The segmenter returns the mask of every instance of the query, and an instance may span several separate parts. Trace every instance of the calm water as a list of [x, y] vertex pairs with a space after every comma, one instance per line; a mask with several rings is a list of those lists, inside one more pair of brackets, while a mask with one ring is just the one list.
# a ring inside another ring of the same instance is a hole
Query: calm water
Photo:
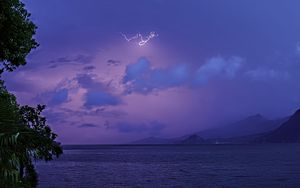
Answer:
[[39, 187], [43, 188], [78, 187], [85, 187], [89, 188], [98, 187], [152, 187], [156, 188], [161, 187], [199, 187], [203, 188], [208, 187], [237, 188], [254, 187], [268, 187], [272, 188], [277, 187], [300, 187], [300, 144], [273, 144], [271, 145], [214, 145], [192, 146], [86, 146], [65, 150], [63, 156], [58, 160], [46, 163], [40, 161], [37, 165], [40, 183]]

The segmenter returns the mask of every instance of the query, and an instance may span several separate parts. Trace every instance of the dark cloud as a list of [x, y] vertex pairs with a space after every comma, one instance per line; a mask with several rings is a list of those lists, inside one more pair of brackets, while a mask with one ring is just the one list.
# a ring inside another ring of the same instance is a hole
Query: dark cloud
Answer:
[[[114, 106], [118, 105], [122, 103], [121, 96], [114, 95], [110, 90], [110, 89], [107, 85], [95, 80], [91, 74], [78, 74], [74, 78], [61, 81], [56, 87], [55, 89], [41, 93], [35, 97], [35, 101], [45, 103], [51, 107], [70, 101], [69, 96], [69, 92], [73, 89], [77, 90], [79, 88], [83, 88], [87, 90], [83, 95], [83, 106], [87, 112], [83, 113], [79, 111], [75, 111], [69, 112], [73, 115], [74, 113], [78, 115], [85, 115], [93, 113], [99, 115], [101, 112], [101, 115], [109, 117], [115, 117], [124, 115], [125, 114], [118, 111], [107, 111], [104, 109], [108, 106]], [[97, 108], [95, 112], [90, 112], [90, 108]]]
[[79, 117], [92, 116], [99, 117], [112, 118], [116, 119], [117, 118], [123, 117], [127, 115], [128, 114], [124, 112], [119, 110], [110, 110], [106, 107], [103, 107], [102, 105], [102, 107], [94, 109], [75, 110], [64, 108], [60, 108], [60, 109], [65, 116], [68, 117], [75, 117], [73, 116]]
[[87, 107], [104, 106], [113, 105], [118, 105], [122, 102], [121, 101], [118, 97], [112, 95], [112, 94], [106, 92], [94, 91], [90, 91], [92, 92], [87, 92], [85, 96], [85, 101], [84, 106]]
[[84, 74], [79, 74], [81, 75], [77, 75], [76, 79], [77, 79], [79, 85], [83, 88], [87, 89], [87, 93], [85, 95], [85, 101], [84, 106], [88, 108], [92, 107], [101, 106], [117, 105], [121, 103], [121, 99], [110, 92], [108, 86], [107, 88], [107, 83], [106, 85], [93, 79], [92, 75]]
[[153, 91], [155, 89], [163, 89], [182, 85], [183, 84], [188, 81], [189, 77], [189, 71], [185, 65], [180, 65], [172, 67], [165, 69], [151, 68], [150, 62], [145, 58], [140, 58], [136, 63], [128, 65], [126, 69], [125, 75], [123, 79], [123, 84], [125, 84], [127, 93], [136, 92], [146, 94]]
[[92, 56], [80, 55], [73, 57], [61, 57], [53, 60], [48, 63], [52, 64], [48, 67], [51, 68], [55, 68], [59, 66], [70, 65], [82, 65], [91, 63], [93, 58]]
[[35, 97], [34, 98], [35, 101], [40, 103], [44, 103], [51, 107], [54, 106], [59, 105], [68, 101], [69, 91], [67, 88], [61, 87], [57, 87], [57, 88], [52, 90], [43, 92], [44, 93], [39, 94]]
[[92, 76], [93, 75], [87, 74], [78, 74], [75, 79], [81, 87], [87, 89], [89, 91], [106, 91], [107, 89], [106, 85], [101, 82], [96, 81]]
[[209, 59], [201, 66], [195, 71], [190, 70], [186, 64], [180, 64], [175, 66], [169, 67], [163, 69], [157, 68], [152, 68], [150, 62], [145, 58], [140, 58], [136, 63], [128, 65], [126, 68], [125, 75], [123, 78], [123, 84], [125, 84], [126, 89], [126, 93], [135, 92], [145, 94], [152, 92], [154, 90], [158, 90], [181, 86], [186, 85], [186, 86], [206, 84], [208, 80], [214, 77], [221, 76], [229, 78], [233, 78], [242, 65], [243, 59], [239, 57], [232, 57], [228, 59], [225, 59], [221, 57], [214, 57]]
[[80, 55], [77, 56], [77, 57], [72, 60], [75, 62], [77, 62], [81, 64], [86, 64], [91, 63], [91, 62], [93, 58], [92, 56]]
[[54, 92], [52, 96], [52, 98], [49, 103], [51, 105], [56, 105], [61, 104], [67, 101], [68, 97], [68, 89], [64, 88], [62, 89], [60, 89]]
[[50, 63], [52, 64], [57, 63], [68, 63], [73, 61], [74, 60], [68, 57], [61, 57], [59, 58], [58, 58], [49, 62]]
[[103, 125], [106, 129], [109, 129], [110, 127], [110, 122], [106, 120]]
[[109, 59], [107, 62], [107, 65], [112, 66], [117, 66], [121, 64], [122, 63], [118, 60]]
[[99, 127], [97, 125], [89, 123], [84, 123], [86, 124], [82, 124], [77, 127], [79, 128], [92, 128]]
[[94, 70], [96, 67], [94, 66], [85, 66], [83, 69], [83, 70], [88, 71]]

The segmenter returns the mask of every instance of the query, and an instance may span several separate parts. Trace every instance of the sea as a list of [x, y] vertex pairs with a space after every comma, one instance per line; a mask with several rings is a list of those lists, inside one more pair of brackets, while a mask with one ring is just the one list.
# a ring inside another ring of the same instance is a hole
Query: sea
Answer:
[[300, 144], [269, 144], [247, 145], [228, 145], [216, 144], [214, 145], [91, 145], [69, 146], [64, 146], [64, 154], [58, 159], [48, 162], [36, 162], [36, 166], [39, 176], [39, 188], [132, 188], [162, 188], [166, 187], [179, 188], [283, 188], [300, 188]]

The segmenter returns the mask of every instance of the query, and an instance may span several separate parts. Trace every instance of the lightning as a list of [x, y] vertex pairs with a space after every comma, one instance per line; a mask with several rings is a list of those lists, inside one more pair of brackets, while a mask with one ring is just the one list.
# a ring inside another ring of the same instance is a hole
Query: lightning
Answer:
[[122, 32], [121, 34], [127, 42], [129, 42], [133, 40], [137, 40], [138, 41], [138, 45], [141, 46], [143, 46], [153, 38], [158, 37], [158, 34], [155, 32], [153, 31], [149, 33], [150, 34], [145, 37], [144, 38], [142, 34], [138, 33], [135, 35], [129, 38], [124, 34]]

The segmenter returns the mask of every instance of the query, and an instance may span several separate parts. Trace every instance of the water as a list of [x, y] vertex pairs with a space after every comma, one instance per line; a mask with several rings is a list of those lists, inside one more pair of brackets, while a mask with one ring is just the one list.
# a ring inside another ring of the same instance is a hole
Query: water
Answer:
[[64, 151], [64, 155], [59, 159], [48, 163], [40, 162], [36, 163], [39, 176], [39, 188], [82, 187], [92, 188], [97, 187], [101, 188], [110, 187], [152, 187], [156, 188], [163, 187], [182, 187], [186, 188], [191, 187], [212, 188], [216, 187], [225, 188], [242, 188], [253, 187], [260, 188], [291, 187], [300, 188], [300, 144], [270, 144], [268, 145], [210, 145], [188, 146], [85, 146], [74, 148], [70, 148]]

